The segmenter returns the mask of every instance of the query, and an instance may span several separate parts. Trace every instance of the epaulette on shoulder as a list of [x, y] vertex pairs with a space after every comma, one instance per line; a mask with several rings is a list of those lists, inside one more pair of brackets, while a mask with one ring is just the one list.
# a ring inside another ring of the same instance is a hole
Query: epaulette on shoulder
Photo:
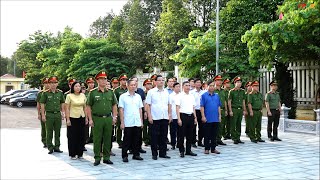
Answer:
[[113, 91], [113, 89], [111, 88], [106, 88], [109, 90]]
[[91, 89], [90, 92], [96, 90], [98, 87]]
[[271, 94], [272, 92], [273, 91], [269, 91], [268, 93], [267, 91], [267, 94]]
[[47, 92], [51, 89], [45, 89], [47, 90], [43, 90], [43, 92]]
[[[65, 95], [70, 93], [70, 90], [64, 93]], [[61, 91], [61, 90], [60, 89], [60, 91]]]
[[230, 88], [230, 91], [234, 91], [235, 89], [236, 88], [232, 88], [231, 90]]
[[120, 86], [119, 86], [112, 91], [114, 91], [120, 88]]
[[57, 91], [62, 92], [64, 92], [62, 90], [58, 89], [57, 90]]

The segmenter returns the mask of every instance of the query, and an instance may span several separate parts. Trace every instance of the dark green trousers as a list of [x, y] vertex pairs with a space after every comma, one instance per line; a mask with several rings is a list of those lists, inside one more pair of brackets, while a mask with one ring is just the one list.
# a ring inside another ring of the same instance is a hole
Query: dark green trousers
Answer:
[[143, 142], [146, 144], [150, 144], [150, 132], [148, 119], [147, 121], [146, 119], [142, 122], [144, 123], [143, 130]]
[[241, 130], [241, 123], [243, 115], [243, 111], [242, 108], [232, 108], [233, 114], [233, 116], [231, 118], [231, 132], [232, 140], [240, 140]]
[[249, 128], [250, 135], [249, 136], [251, 140], [260, 140], [261, 138], [261, 126], [262, 116], [262, 112], [259, 110], [253, 110], [253, 116], [249, 116], [248, 121], [250, 125], [249, 126], [250, 130]]
[[120, 117], [118, 116], [116, 124], [116, 142], [120, 145], [122, 145], [122, 131], [120, 126], [121, 124]]
[[101, 154], [100, 156], [101, 150], [101, 143], [102, 145], [103, 160], [109, 160], [110, 158], [111, 145], [112, 127], [112, 117], [108, 117], [106, 118], [93, 116], [94, 127], [93, 128], [93, 141], [94, 145], [93, 149], [94, 153], [94, 159], [100, 161], [101, 159]]
[[[46, 120], [45, 124], [46, 128], [46, 139], [47, 145], [49, 150], [58, 149], [59, 149], [60, 145], [60, 134], [62, 121], [61, 118], [61, 113], [56, 113], [56, 114], [48, 112], [46, 114]], [[55, 140], [54, 146], [52, 142], [53, 136], [53, 132], [54, 134], [54, 142]]]
[[245, 132], [249, 137], [250, 135], [250, 131], [249, 133], [250, 129], [250, 122], [249, 124], [248, 120], [250, 117], [249, 116], [251, 115], [248, 114], [246, 115], [245, 116]]
[[46, 138], [46, 130], [45, 121], [44, 123], [41, 119], [40, 123], [41, 121], [41, 140], [43, 144], [43, 145], [47, 145]]
[[217, 139], [219, 142], [224, 135], [225, 137], [226, 132], [227, 134], [226, 129], [226, 121], [225, 110], [223, 109], [221, 109], [221, 122], [219, 124]]

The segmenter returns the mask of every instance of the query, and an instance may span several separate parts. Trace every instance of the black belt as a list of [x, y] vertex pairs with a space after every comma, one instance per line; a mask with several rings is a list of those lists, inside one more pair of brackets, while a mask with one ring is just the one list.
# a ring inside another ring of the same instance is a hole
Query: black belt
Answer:
[[61, 112], [59, 111], [46, 111], [46, 113], [53, 113], [56, 114]]
[[243, 108], [240, 107], [233, 107], [231, 108], [238, 109], [238, 110]]
[[181, 115], [185, 115], [190, 117], [194, 115], [192, 114], [180, 113]]
[[111, 114], [107, 114], [103, 115], [93, 114], [93, 116], [102, 117], [104, 118], [111, 117]]

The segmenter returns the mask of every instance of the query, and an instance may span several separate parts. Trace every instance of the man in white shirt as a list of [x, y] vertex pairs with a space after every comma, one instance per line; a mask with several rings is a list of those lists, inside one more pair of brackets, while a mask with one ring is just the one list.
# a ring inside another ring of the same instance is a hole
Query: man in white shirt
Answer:
[[[186, 151], [186, 155], [197, 156], [197, 154], [196, 154], [191, 151], [191, 147], [193, 132], [194, 125], [197, 123], [197, 119], [195, 111], [195, 105], [196, 105], [194, 97], [190, 92], [190, 84], [188, 81], [184, 81], [182, 87], [183, 85], [183, 90], [176, 99], [176, 109], [178, 120], [179, 129], [178, 130], [178, 143], [177, 147], [179, 148], [180, 153], [180, 157], [184, 157]], [[186, 136], [186, 150], [184, 147], [184, 140]]]
[[171, 143], [170, 141], [172, 148], [170, 149], [174, 150], [176, 145], [177, 137], [177, 129], [178, 127], [176, 109], [175, 99], [176, 99], [180, 92], [180, 84], [176, 82], [173, 86], [173, 91], [169, 96], [169, 102], [171, 107], [172, 115], [172, 120], [170, 124], [170, 135]]
[[[203, 129], [204, 123], [202, 123], [202, 119], [200, 109], [200, 103], [201, 95], [207, 91], [201, 89], [202, 83], [200, 79], [196, 78], [194, 81], [195, 85], [195, 88], [189, 92], [194, 96], [196, 104], [195, 107], [196, 114], [198, 125], [198, 146], [204, 147], [202, 141], [204, 137], [204, 131]], [[196, 128], [197, 130], [197, 126], [196, 124], [193, 130], [192, 145], [192, 147], [197, 147], [196, 145], [197, 139], [197, 135]]]
[[169, 95], [168, 91], [164, 87], [164, 81], [162, 75], [157, 75], [155, 81], [156, 87], [150, 90], [147, 95], [146, 100], [146, 107], [148, 114], [148, 119], [151, 126], [151, 141], [152, 159], [157, 160], [158, 152], [159, 147], [159, 158], [171, 158], [166, 155], [167, 145], [166, 143], [168, 131], [168, 124], [171, 118], [171, 110], [169, 102]]
[[119, 102], [118, 106], [119, 106], [121, 125], [121, 129], [124, 130], [124, 137], [122, 150], [122, 154], [123, 162], [128, 162], [128, 154], [127, 152], [130, 147], [132, 147], [133, 159], [138, 160], [144, 160], [140, 156], [139, 149], [140, 151], [141, 133], [141, 129], [143, 126], [143, 121], [142, 110], [143, 104], [141, 98], [139, 94], [135, 93], [136, 87], [136, 81], [131, 79], [127, 83], [128, 89], [129, 91], [119, 96]]

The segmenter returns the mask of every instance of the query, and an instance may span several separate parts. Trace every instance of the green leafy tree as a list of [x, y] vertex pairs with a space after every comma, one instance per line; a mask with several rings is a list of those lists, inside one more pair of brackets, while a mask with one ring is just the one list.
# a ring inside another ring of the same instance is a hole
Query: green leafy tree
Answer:
[[93, 76], [102, 70], [106, 70], [108, 77], [115, 77], [120, 75], [121, 73], [128, 72], [129, 70], [125, 53], [124, 49], [120, 47], [117, 43], [111, 43], [104, 39], [92, 39], [83, 39], [79, 44], [79, 49], [70, 65], [69, 69], [67, 70], [68, 76], [73, 77], [80, 80], [85, 80], [89, 75]]
[[4, 57], [0, 55], [0, 65], [1, 63], [0, 72], [0, 76], [1, 76], [8, 73], [8, 67], [9, 61], [10, 59], [6, 57]]
[[124, 24], [124, 19], [120, 16], [116, 16], [112, 21], [108, 34], [108, 38], [107, 38], [110, 42], [115, 43], [119, 43], [117, 44], [122, 45], [121, 38], [121, 32], [123, 28]]
[[103, 17], [101, 17], [101, 16], [90, 25], [89, 34], [90, 37], [95, 38], [106, 38], [110, 29], [112, 21], [113, 20], [115, 16], [113, 12], [112, 11], [108, 13], [107, 14], [107, 15]]
[[14, 52], [12, 59], [16, 61], [17, 62], [17, 66], [26, 72], [26, 77], [25, 82], [31, 86], [32, 87], [39, 87], [41, 82], [40, 81], [44, 76], [45, 75], [41, 73], [41, 70], [43, 62], [38, 59], [37, 58], [37, 54], [43, 50], [54, 46], [57, 44], [57, 39], [53, 37], [52, 33], [47, 32], [43, 33], [40, 29], [33, 34], [29, 35], [29, 38], [20, 42], [19, 45], [18, 49]]
[[[246, 79], [250, 79], [254, 78], [258, 76], [258, 66], [251, 66], [248, 61], [249, 57], [249, 51], [245, 44], [243, 44], [241, 40], [241, 36], [255, 24], [258, 23], [268, 22], [276, 20], [278, 17], [276, 13], [277, 5], [281, 4], [283, 0], [266, 0], [262, 1], [240, 0], [230, 0], [225, 7], [221, 9], [220, 16], [220, 34], [221, 32], [220, 41], [222, 47], [224, 47], [220, 49], [221, 56], [218, 62], [229, 64], [228, 68], [224, 70], [228, 72], [232, 78], [238, 75], [245, 77]], [[215, 25], [213, 23], [212, 28], [215, 29]]]
[[174, 61], [170, 60], [169, 56], [175, 53], [179, 50], [177, 43], [180, 39], [187, 37], [189, 32], [194, 28], [195, 17], [191, 15], [187, 8], [185, 6], [187, 5], [181, 0], [163, 0], [163, 10], [157, 23], [155, 28], [154, 39], [155, 45], [154, 43], [155, 49], [155, 55], [154, 53], [156, 64], [162, 66], [168, 70], [172, 70], [174, 66]]
[[146, 12], [145, 8], [142, 7], [139, 0], [134, 0], [129, 12], [127, 19], [125, 21], [124, 26], [121, 33], [121, 41], [125, 48], [127, 54], [132, 64], [133, 69], [132, 67], [131, 71], [135, 71], [136, 68], [144, 69], [148, 62], [146, 58], [146, 54], [150, 47], [150, 43], [149, 39], [150, 35], [150, 21], [149, 17]]

